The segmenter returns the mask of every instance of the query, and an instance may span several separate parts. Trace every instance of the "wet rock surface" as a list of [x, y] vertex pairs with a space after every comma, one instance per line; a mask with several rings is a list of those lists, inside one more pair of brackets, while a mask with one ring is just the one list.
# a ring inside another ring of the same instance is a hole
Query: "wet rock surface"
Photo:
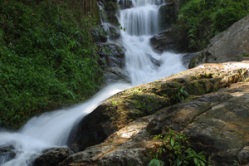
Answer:
[[[153, 145], [152, 134], [157, 134], [169, 128], [185, 133], [190, 138], [193, 148], [197, 150], [204, 151], [209, 158], [209, 162], [215, 165], [229, 164], [231, 162], [247, 161], [246, 157], [246, 151], [240, 152], [248, 142], [247, 132], [249, 131], [248, 124], [249, 106], [243, 104], [249, 96], [249, 87], [248, 83], [236, 83], [242, 81], [247, 81], [248, 75], [249, 64], [245, 62], [243, 63], [205, 64], [196, 68], [189, 70], [183, 72], [161, 80], [133, 88], [120, 93], [110, 98], [98, 107], [81, 122], [79, 126], [71, 136], [69, 145], [75, 152], [80, 151], [64, 161], [64, 165], [71, 163], [93, 164], [107, 165], [115, 161], [121, 165], [125, 165], [129, 161], [135, 165], [146, 165], [149, 159], [147, 152]], [[126, 154], [129, 153], [135, 158], [129, 158]], [[235, 158], [240, 154], [241, 157], [239, 161]], [[186, 91], [188, 94], [186, 97], [182, 91]], [[223, 160], [229, 156], [229, 160]]]
[[177, 49], [178, 47], [175, 39], [174, 32], [170, 29], [169, 29], [165, 30], [165, 31], [154, 36], [150, 39], [150, 43], [153, 49], [157, 52], [162, 53], [164, 51], [172, 51], [176, 52], [178, 51]]
[[128, 75], [126, 71], [124, 69], [125, 64], [125, 60], [124, 56], [125, 56], [124, 50], [125, 52], [124, 48], [118, 45], [110, 43], [100, 43], [97, 45], [98, 49], [97, 52], [100, 57], [100, 61], [99, 64], [103, 66], [104, 72], [104, 77], [105, 83], [106, 85], [120, 81], [122, 81], [129, 82]]
[[97, 51], [99, 55], [102, 59], [102, 64], [107, 66], [110, 67], [120, 67], [120, 68], [124, 67], [124, 57], [125, 55], [124, 50], [125, 49], [120, 46], [115, 44], [109, 43], [102, 43], [98, 44], [98, 51]]
[[[202, 151], [207, 156], [208, 164], [213, 166], [244, 165], [249, 164], [248, 150], [249, 140], [249, 90], [248, 75], [249, 63], [242, 63], [206, 64], [201, 66], [167, 78], [149, 84], [143, 85], [127, 90], [116, 95], [107, 100], [81, 122], [77, 132], [77, 136], [80, 132], [85, 139], [90, 132], [88, 140], [92, 141], [91, 145], [96, 144], [93, 140], [94, 137], [103, 139], [95, 146], [86, 145], [82, 147], [82, 138], [77, 140], [74, 145], [78, 147], [80, 152], [71, 155], [59, 165], [61, 166], [72, 165], [133, 165], [147, 165], [151, 158], [149, 151], [156, 146], [157, 142], [153, 138], [155, 134], [159, 134], [170, 129], [183, 133], [188, 136], [191, 143], [191, 147], [197, 151]], [[182, 100], [177, 100], [178, 92], [176, 87], [184, 87], [184, 90], [188, 92], [189, 96], [185, 96]], [[145, 106], [134, 102], [139, 98], [140, 103], [145, 103]]]

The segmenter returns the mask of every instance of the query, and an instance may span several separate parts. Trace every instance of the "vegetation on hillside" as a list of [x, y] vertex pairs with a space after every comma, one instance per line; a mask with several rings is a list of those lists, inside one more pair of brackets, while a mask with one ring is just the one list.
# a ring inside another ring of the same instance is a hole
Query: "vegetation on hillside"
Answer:
[[176, 27], [174, 27], [178, 29], [179, 34], [178, 35], [180, 43], [182, 41], [186, 42], [184, 49], [188, 51], [195, 51], [200, 50], [206, 47], [210, 39], [218, 33], [225, 30], [235, 22], [239, 20], [249, 14], [249, 0], [183, 0], [181, 5], [177, 22]]
[[90, 31], [98, 22], [98, 15], [95, 1], [89, 0], [82, 2], [78, 0], [68, 1], [53, 1], [49, 0], [39, 1], [31, 1], [25, 0], [21, 1], [13, 0], [4, 0], [0, 2], [0, 125], [11, 128], [16, 128], [23, 124], [29, 118], [42, 112], [69, 105], [82, 101], [86, 99], [96, 92], [100, 85], [102, 80], [102, 72], [97, 62], [98, 58], [96, 54], [94, 45], [91, 38]]

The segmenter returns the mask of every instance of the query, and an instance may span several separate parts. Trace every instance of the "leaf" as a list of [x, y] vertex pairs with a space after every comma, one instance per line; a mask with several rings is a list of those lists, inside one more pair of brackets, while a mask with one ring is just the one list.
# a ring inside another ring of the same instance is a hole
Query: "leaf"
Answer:
[[197, 166], [201, 165], [199, 164], [199, 160], [196, 158], [193, 159], [196, 166]]
[[200, 165], [201, 166], [205, 166], [206, 164], [201, 160], [199, 161]]
[[180, 166], [182, 162], [178, 157], [176, 160], [176, 165], [179, 166]]
[[172, 136], [170, 139], [170, 144], [173, 148], [175, 144], [175, 140]]
[[152, 159], [148, 165], [149, 166], [163, 166], [164, 165], [163, 161], [156, 159]]

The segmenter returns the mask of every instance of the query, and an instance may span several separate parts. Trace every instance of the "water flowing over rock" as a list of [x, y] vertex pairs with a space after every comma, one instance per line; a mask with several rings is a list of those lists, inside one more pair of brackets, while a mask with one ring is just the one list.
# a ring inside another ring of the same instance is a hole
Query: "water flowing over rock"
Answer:
[[[101, 15], [102, 25], [103, 26], [99, 26], [92, 30], [92, 33], [93, 39], [96, 43], [97, 47], [97, 52], [100, 57], [98, 62], [102, 67], [104, 71], [104, 81], [103, 85], [105, 86], [113, 83], [122, 81], [129, 82], [128, 75], [126, 71], [124, 70], [125, 62], [125, 54], [124, 49], [120, 43], [120, 28], [117, 24], [110, 21], [110, 18], [114, 17], [117, 19], [115, 15], [113, 14], [117, 12], [117, 2], [114, 0], [108, 1], [104, 1], [100, 0], [98, 1]], [[111, 7], [112, 5], [112, 9], [108, 9]]]
[[[249, 75], [248, 71], [249, 67], [249, 63], [245, 62], [241, 63], [206, 64], [160, 80], [155, 82], [139, 86], [119, 93], [107, 100], [97, 108], [82, 121], [74, 136], [74, 141], [71, 142], [72, 148], [82, 151], [68, 157], [65, 161], [61, 163], [62, 166], [78, 164], [85, 165], [118, 165], [122, 166], [129, 165], [147, 165], [151, 157], [148, 152], [156, 146], [157, 142], [153, 139], [153, 135], [168, 131], [169, 128], [186, 134], [189, 138], [191, 143], [191, 147], [199, 151], [203, 151], [207, 157], [210, 165], [231, 165], [235, 163], [248, 164], [249, 122], [249, 104], [249, 83], [246, 82], [236, 83], [242, 81], [248, 81]], [[179, 97], [181, 87], [190, 95], [184, 97], [184, 103]], [[104, 142], [98, 145], [92, 146], [101, 142]]]
[[181, 48], [179, 45], [179, 43], [176, 38], [175, 31], [172, 30], [171, 26], [176, 22], [179, 8], [179, 1], [171, 0], [166, 0], [166, 1], [159, 9], [159, 18], [160, 32], [161, 33], [157, 34], [150, 39], [151, 47], [152, 45], [153, 49], [160, 53], [161, 53], [164, 51], [170, 51], [177, 52], [181, 52]]
[[0, 146], [0, 165], [12, 159], [16, 156], [16, 152], [14, 151], [14, 147], [10, 145], [8, 146]]
[[[153, 139], [154, 135], [166, 132], [170, 128], [185, 134], [189, 137], [193, 148], [199, 151], [203, 151], [207, 157], [210, 165], [219, 166], [237, 164], [249, 164], [248, 153], [249, 137], [248, 132], [249, 118], [249, 93], [248, 74], [249, 64], [245, 62], [241, 63], [205, 64], [198, 67], [178, 74], [172, 75], [186, 69], [182, 64], [182, 55], [163, 52], [159, 54], [150, 47], [150, 38], [160, 32], [159, 9], [163, 12], [162, 6], [170, 2], [162, 0], [98, 0], [99, 4], [107, 12], [106, 17], [107, 22], [103, 23], [103, 28], [106, 32], [111, 30], [111, 22], [115, 28], [120, 20], [121, 29], [120, 33], [112, 33], [112, 37], [105, 38], [103, 29], [96, 29], [92, 31], [95, 40], [99, 45], [99, 54], [103, 59], [102, 63], [106, 65], [111, 74], [124, 76], [127, 71], [131, 85], [143, 84], [119, 93], [108, 99], [106, 99], [115, 93], [131, 86], [124, 84], [112, 86], [98, 94], [91, 100], [83, 104], [70, 109], [57, 111], [36, 117], [28, 122], [20, 131], [14, 133], [8, 132], [0, 132], [0, 146], [3, 142], [12, 143], [17, 153], [12, 153], [12, 147], [6, 151], [1, 152], [0, 156], [10, 152], [10, 157], [4, 159], [5, 166], [20, 165], [25, 165], [37, 155], [41, 155], [34, 160], [34, 165], [56, 165], [60, 166], [79, 165], [128, 166], [126, 165], [137, 166], [147, 165], [151, 158], [150, 151], [159, 143]], [[118, 60], [125, 56], [125, 73], [121, 69], [124, 64]], [[67, 144], [75, 153], [73, 155], [69, 149], [59, 147]], [[118, 13], [117, 4], [123, 5]], [[154, 82], [148, 83], [160, 78], [164, 78]], [[119, 47], [120, 42], [124, 45]]]
[[248, 16], [235, 23], [229, 28], [225, 31], [217, 35], [213, 38], [212, 38], [208, 47], [204, 50], [200, 52], [199, 52], [197, 56], [191, 60], [190, 64], [190, 68], [198, 65], [202, 63], [209, 63], [207, 62], [215, 63], [231, 61], [236, 61], [247, 60], [249, 56], [249, 46], [248, 48], [249, 42], [249, 16]]
[[150, 82], [161, 78], [181, 71], [185, 69], [181, 62], [183, 56], [179, 54], [174, 54], [169, 52], [165, 52], [160, 54], [152, 49], [150, 45], [150, 38], [154, 35], [160, 32], [159, 10], [161, 6], [165, 5], [165, 0], [132, 0], [132, 8], [123, 8], [119, 13], [119, 21], [122, 27], [121, 33], [121, 37], [123, 45], [125, 49], [125, 56], [126, 62], [125, 66], [132, 84], [137, 85], [143, 83]]
[[[128, 123], [136, 118], [148, 115], [154, 113], [155, 111], [167, 106], [174, 104], [180, 101], [179, 97], [177, 96], [180, 88], [184, 87], [187, 92], [192, 95], [199, 95], [218, 90], [219, 88], [226, 87], [235, 82], [242, 81], [248, 77], [248, 70], [238, 67], [242, 65], [249, 67], [247, 63], [243, 64], [238, 63], [237, 67], [236, 64], [228, 64], [216, 64], [204, 65], [195, 69], [186, 71], [164, 79], [151, 83], [139, 86], [139, 87], [122, 92], [112, 97], [99, 106], [80, 123], [78, 131], [75, 133], [81, 133], [84, 138], [93, 141], [93, 134], [97, 138], [104, 139], [114, 131], [123, 127]], [[72, 145], [77, 143], [79, 150], [84, 149], [89, 142], [85, 139], [81, 139], [76, 138], [76, 141], [72, 141]], [[100, 128], [99, 132], [92, 130], [94, 128]]]
[[[111, 96], [122, 90], [129, 88], [130, 86], [129, 84], [117, 83], [104, 88], [99, 92], [90, 100], [82, 104], [67, 109], [50, 112], [45, 113], [37, 117], [30, 119], [23, 128], [16, 132], [2, 131], [0, 133], [0, 145], [5, 147], [7, 145], [12, 148], [13, 146], [13, 151], [15, 154], [15, 158], [10, 158], [4, 154], [0, 155], [5, 157], [1, 159], [1, 165], [6, 166], [25, 166], [31, 164], [38, 155], [43, 153], [45, 149], [49, 149], [54, 147], [65, 146], [69, 135], [72, 129], [77, 122], [87, 114], [94, 110], [102, 101]], [[45, 153], [43, 159], [46, 158], [46, 155], [51, 156], [61, 156], [61, 150], [57, 151], [53, 150], [53, 153]], [[58, 158], [52, 162], [58, 162]]]

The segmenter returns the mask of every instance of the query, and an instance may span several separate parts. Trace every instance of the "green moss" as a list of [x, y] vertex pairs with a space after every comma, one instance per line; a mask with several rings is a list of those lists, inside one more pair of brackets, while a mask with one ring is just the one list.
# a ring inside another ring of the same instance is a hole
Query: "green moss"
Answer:
[[249, 57], [249, 54], [247, 53], [243, 53], [242, 56], [245, 57]]
[[135, 94], [128, 96], [124, 99], [122, 100], [126, 100], [120, 103], [123, 103], [119, 105], [117, 111], [117, 112], [121, 112], [124, 114], [126, 114], [126, 118], [130, 120], [134, 120], [140, 117], [141, 117], [152, 114], [164, 107], [165, 105], [169, 104], [169, 100], [163, 97], [154, 95], [155, 94], [141, 93], [139, 94]]

